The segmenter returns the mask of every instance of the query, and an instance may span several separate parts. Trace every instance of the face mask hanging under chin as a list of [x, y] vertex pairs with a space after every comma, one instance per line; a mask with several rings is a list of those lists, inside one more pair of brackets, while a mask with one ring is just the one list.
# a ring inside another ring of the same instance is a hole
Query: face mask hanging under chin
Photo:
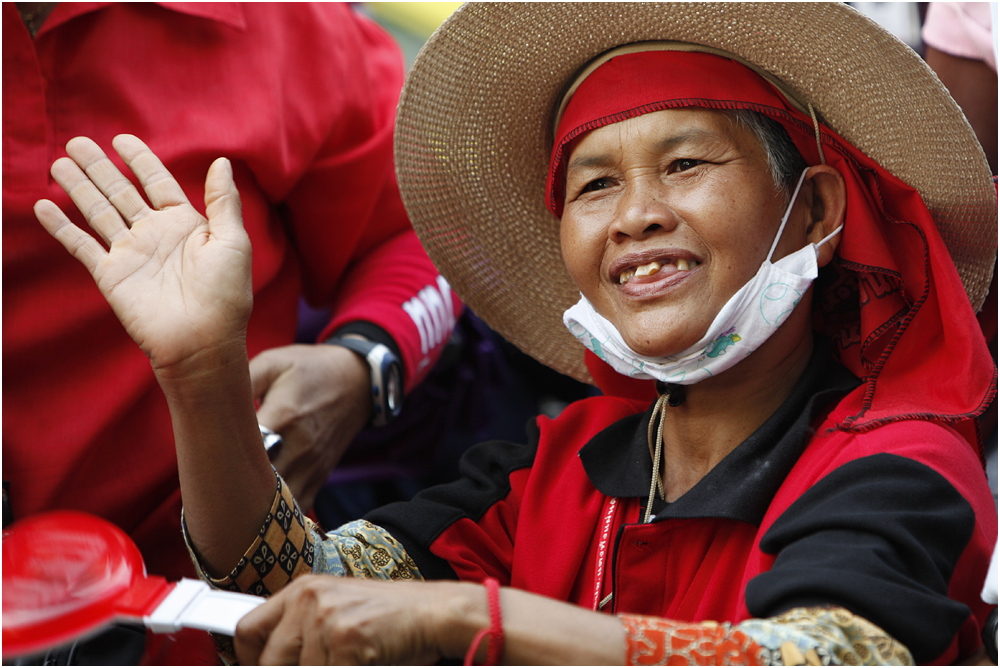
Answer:
[[621, 374], [641, 379], [653, 379], [679, 385], [690, 385], [727, 370], [756, 350], [784, 323], [818, 274], [818, 247], [840, 232], [842, 225], [817, 244], [810, 244], [772, 263], [771, 258], [785, 227], [806, 174], [805, 169], [800, 176], [767, 257], [754, 276], [727, 301], [700, 340], [683, 352], [667, 357], [652, 357], [640, 355], [629, 348], [614, 325], [598, 313], [584, 296], [564, 313], [564, 324], [581, 343]]

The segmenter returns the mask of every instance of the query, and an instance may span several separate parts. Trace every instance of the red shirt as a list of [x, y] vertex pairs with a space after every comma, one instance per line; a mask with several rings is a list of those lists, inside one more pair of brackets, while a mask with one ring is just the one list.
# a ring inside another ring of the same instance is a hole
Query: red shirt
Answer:
[[[293, 342], [300, 293], [317, 305], [330, 305], [335, 315], [326, 332], [358, 319], [380, 326], [396, 341], [404, 360], [408, 388], [420, 379], [436, 358], [461, 307], [422, 250], [410, 226], [396, 188], [391, 155], [394, 112], [403, 77], [402, 57], [388, 34], [344, 4], [59, 4], [33, 41], [12, 2], [3, 4], [3, 478], [9, 481], [15, 518], [54, 508], [75, 508], [101, 515], [125, 529], [139, 545], [150, 571], [172, 577], [193, 573], [179, 530], [180, 501], [172, 433], [166, 404], [144, 355], [125, 333], [84, 268], [47, 235], [31, 212], [38, 198], [51, 198], [79, 225], [85, 224], [69, 199], [49, 176], [49, 168], [72, 136], [90, 136], [112, 155], [111, 138], [129, 132], [144, 140], [179, 181], [193, 205], [203, 211], [204, 178], [211, 160], [223, 155], [231, 159], [253, 248], [254, 308], [248, 331], [249, 355]], [[116, 155], [111, 157], [125, 174], [130, 174]]]

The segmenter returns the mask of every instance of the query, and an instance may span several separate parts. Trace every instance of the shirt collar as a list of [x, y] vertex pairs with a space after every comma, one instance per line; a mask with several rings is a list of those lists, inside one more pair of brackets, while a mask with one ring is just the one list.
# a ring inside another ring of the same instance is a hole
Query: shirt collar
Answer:
[[[173, 11], [220, 22], [240, 30], [246, 29], [244, 10], [240, 3], [226, 2], [196, 2], [194, 3], [158, 3], [161, 7]], [[53, 28], [73, 18], [117, 4], [110, 2], [78, 2], [74, 3], [60, 3], [45, 22], [38, 34]]]
[[193, 3], [158, 3], [163, 7], [174, 11], [221, 22], [241, 30], [247, 28], [242, 4], [234, 2], [195, 2]]
[[[655, 519], [719, 517], [759, 524], [771, 500], [809, 441], [812, 421], [823, 408], [846, 394], [860, 383], [858, 379], [832, 359], [825, 344], [818, 340], [806, 369], [788, 398], [769, 419], [728, 455], [688, 492], [675, 502], [654, 504]], [[592, 438], [578, 453], [590, 481], [600, 492], [613, 497], [646, 499], [653, 467], [647, 441], [647, 429], [652, 410], [651, 406], [645, 413], [631, 416], [613, 424]]]

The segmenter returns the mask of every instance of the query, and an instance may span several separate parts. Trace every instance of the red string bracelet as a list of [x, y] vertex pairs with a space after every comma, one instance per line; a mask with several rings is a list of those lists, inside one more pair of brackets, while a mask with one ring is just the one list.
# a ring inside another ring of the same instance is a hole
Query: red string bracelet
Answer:
[[500, 601], [499, 582], [494, 577], [488, 577], [483, 581], [487, 590], [488, 602], [491, 623], [489, 628], [483, 629], [476, 634], [465, 656], [464, 665], [468, 666], [475, 665], [475, 656], [483, 639], [488, 636], [489, 640], [486, 660], [482, 665], [498, 665], [503, 655], [505, 641], [503, 627]]

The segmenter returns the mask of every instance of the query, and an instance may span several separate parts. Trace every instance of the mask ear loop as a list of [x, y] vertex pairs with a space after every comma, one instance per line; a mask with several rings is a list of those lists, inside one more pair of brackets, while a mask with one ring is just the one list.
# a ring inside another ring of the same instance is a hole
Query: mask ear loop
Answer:
[[[770, 262], [777, 245], [781, 237], [795, 201], [804, 181], [808, 168], [805, 168], [801, 174], [791, 198], [790, 197], [788, 208], [783, 218], [768, 254], [766, 262]], [[814, 246], [817, 248], [831, 239], [843, 229], [843, 223]]]
[[[808, 167], [800, 176], [798, 182], [790, 200], [789, 207], [784, 216], [780, 226], [778, 232], [773, 241], [766, 261], [770, 262], [777, 245], [780, 239], [787, 221], [790, 216], [791, 210], [805, 177]], [[821, 135], [818, 120], [814, 109], [811, 103], [807, 103], [807, 107], [812, 120], [818, 153], [822, 164], [826, 165], [827, 163], [821, 141]], [[825, 237], [821, 241], [816, 244], [817, 248], [831, 239], [843, 229], [842, 223], [838, 228]]]
[[784, 215], [765, 262], [770, 262], [777, 245], [783, 233], [783, 231], [790, 216], [792, 209], [805, 178], [808, 167], [802, 171], [789, 202], [788, 207]]
[[836, 229], [826, 236], [820, 241], [815, 245], [817, 252], [819, 247], [830, 240], [835, 236], [842, 231], [843, 227], [843, 223], [841, 223]]

